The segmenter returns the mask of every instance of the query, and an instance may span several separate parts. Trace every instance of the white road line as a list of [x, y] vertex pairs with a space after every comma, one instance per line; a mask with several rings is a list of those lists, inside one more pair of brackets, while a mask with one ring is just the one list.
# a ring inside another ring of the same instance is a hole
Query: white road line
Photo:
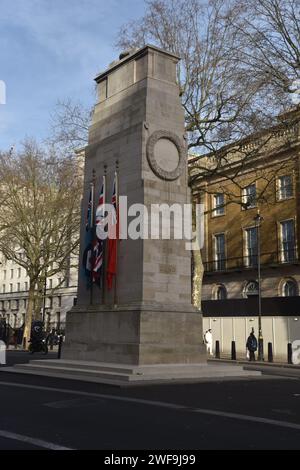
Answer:
[[240, 414], [215, 410], [196, 408], [188, 406], [164, 402], [148, 400], [118, 396], [101, 394], [65, 389], [31, 385], [25, 384], [6, 382], [0, 382], [1, 385], [26, 389], [32, 389], [44, 391], [52, 391], [64, 394], [76, 395], [116, 401], [132, 403], [177, 410], [214, 416], [218, 416], [231, 419], [260, 423], [280, 427], [292, 429], [300, 431], [300, 424], [290, 422], [282, 421], [259, 417]]
[[18, 434], [2, 430], [0, 430], [0, 437], [12, 440], [20, 441], [29, 444], [31, 444], [37, 447], [44, 448], [48, 450], [58, 451], [61, 450], [73, 450], [73, 449], [57, 445], [43, 440], [37, 439], [31, 437]]
[[230, 418], [239, 420], [257, 422], [255, 423], [260, 423], [292, 429], [300, 430], [300, 424], [283, 421], [281, 421], [265, 418], [246, 415], [226, 412], [212, 410], [198, 409], [193, 410], [198, 413]]

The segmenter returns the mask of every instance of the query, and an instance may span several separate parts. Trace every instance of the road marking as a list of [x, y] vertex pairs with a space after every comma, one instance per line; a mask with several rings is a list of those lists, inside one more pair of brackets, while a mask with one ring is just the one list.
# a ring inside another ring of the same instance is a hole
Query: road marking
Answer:
[[300, 424], [282, 421], [275, 420], [267, 418], [264, 418], [233, 413], [218, 411], [212, 410], [198, 409], [193, 410], [198, 413], [230, 418], [238, 420], [248, 421], [265, 424], [274, 426], [281, 427], [298, 430], [300, 431]]
[[37, 439], [31, 437], [18, 434], [2, 430], [0, 430], [0, 437], [12, 440], [20, 441], [29, 444], [31, 444], [37, 447], [44, 448], [49, 450], [53, 450], [57, 451], [62, 450], [75, 450], [73, 449], [57, 445], [43, 440]]
[[55, 388], [8, 382], [0, 382], [1, 385], [26, 389], [32, 389], [51, 392], [56, 392], [64, 394], [83, 396], [109, 400], [113, 401], [117, 401], [151, 406], [196, 413], [207, 415], [217, 416], [232, 419], [260, 423], [280, 427], [292, 429], [300, 431], [300, 424], [289, 422], [241, 414], [208, 409], [204, 409], [164, 402], [125, 397], [119, 396], [100, 394], [67, 389]]

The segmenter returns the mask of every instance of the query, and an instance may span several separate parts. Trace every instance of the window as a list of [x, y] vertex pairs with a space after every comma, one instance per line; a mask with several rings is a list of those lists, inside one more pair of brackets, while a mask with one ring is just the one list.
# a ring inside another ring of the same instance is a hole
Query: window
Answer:
[[16, 310], [19, 310], [19, 300], [16, 300], [15, 302], [15, 306]]
[[10, 271], [10, 279], [13, 279], [14, 274], [14, 270], [12, 268]]
[[224, 215], [225, 213], [225, 208], [224, 203], [225, 205], [225, 199], [224, 194], [220, 193], [216, 193], [218, 194], [213, 195], [213, 207], [214, 211], [213, 212], [213, 216], [217, 216]]
[[291, 262], [295, 260], [295, 241], [294, 224], [294, 220], [290, 220], [281, 222], [281, 234], [280, 232], [281, 238], [281, 258], [282, 262]]
[[10, 292], [13, 292], [13, 285], [11, 282], [10, 287]]
[[221, 285], [217, 287], [216, 296], [217, 300], [223, 300], [227, 299], [227, 291], [225, 287], [226, 286]]
[[53, 299], [54, 298], [50, 297], [48, 299], [48, 308], [52, 309], [53, 307]]
[[246, 248], [245, 252], [246, 258], [246, 266], [251, 267], [253, 267], [257, 265], [258, 245], [258, 236], [257, 227], [253, 227], [245, 230], [246, 236]]
[[20, 283], [17, 283], [17, 291], [20, 292]]
[[5, 293], [6, 291], [6, 287], [4, 283], [2, 286], [2, 292]]
[[246, 283], [243, 293], [245, 298], [249, 298], [254, 296], [258, 296], [259, 294], [259, 285], [257, 281], [255, 280], [251, 280]]
[[282, 286], [282, 295], [285, 297], [290, 297], [297, 296], [298, 294], [298, 290], [296, 282], [292, 280], [288, 280], [284, 282]]
[[62, 301], [61, 297], [58, 297], [58, 306], [61, 307], [62, 302], [61, 299]]
[[51, 289], [53, 284], [53, 280], [51, 279], [49, 279], [49, 288]]
[[251, 184], [243, 189], [242, 196], [244, 207], [246, 209], [248, 209], [256, 207], [256, 186], [255, 184]]
[[18, 278], [22, 277], [21, 276], [21, 268], [18, 268]]
[[225, 235], [223, 232], [222, 234], [218, 234], [214, 236], [214, 241], [215, 247], [214, 245], [215, 257], [215, 267], [217, 271], [226, 269], [226, 264], [225, 243]]
[[3, 275], [3, 279], [6, 280], [7, 272], [8, 271], [4, 270]]
[[24, 299], [23, 303], [24, 301], [24, 308], [26, 311], [27, 305], [27, 299]]
[[293, 195], [293, 185], [292, 176], [290, 175], [285, 175], [287, 176], [282, 176], [278, 178], [278, 199], [280, 200], [284, 200], [292, 197]]
[[28, 291], [28, 282], [26, 281], [24, 285], [25, 289], [25, 291]]

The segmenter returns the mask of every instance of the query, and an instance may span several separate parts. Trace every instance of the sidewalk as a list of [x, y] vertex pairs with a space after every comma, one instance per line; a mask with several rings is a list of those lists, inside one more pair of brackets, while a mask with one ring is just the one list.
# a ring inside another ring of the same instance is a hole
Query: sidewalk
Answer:
[[[22, 346], [18, 346], [16, 349], [15, 346], [11, 345], [9, 345], [6, 351], [9, 352], [28, 352], [28, 350], [24, 349]], [[52, 351], [49, 346], [49, 352], [58, 352], [58, 346], [53, 346], [53, 347]]]
[[266, 361], [259, 361], [251, 362], [245, 359], [238, 359], [234, 361], [229, 358], [224, 357], [220, 359], [212, 358], [207, 361], [213, 363], [219, 362], [222, 363], [227, 363], [235, 364], [243, 366], [245, 370], [250, 370], [259, 371], [263, 374], [270, 375], [285, 377], [300, 378], [300, 365], [295, 365], [282, 362], [276, 362], [270, 363]]

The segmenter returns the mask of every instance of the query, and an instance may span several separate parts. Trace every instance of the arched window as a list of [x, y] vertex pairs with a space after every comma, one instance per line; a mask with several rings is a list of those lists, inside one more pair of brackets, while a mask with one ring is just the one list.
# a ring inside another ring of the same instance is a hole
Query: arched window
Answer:
[[246, 285], [244, 289], [244, 296], [246, 297], [257, 296], [259, 292], [259, 286], [257, 281], [249, 281]]
[[290, 297], [297, 296], [298, 294], [298, 290], [297, 283], [293, 280], [286, 280], [282, 285], [282, 296], [286, 297]]
[[227, 299], [227, 290], [225, 286], [223, 285], [218, 285], [214, 287], [213, 294], [213, 299], [216, 300], [223, 300]]

